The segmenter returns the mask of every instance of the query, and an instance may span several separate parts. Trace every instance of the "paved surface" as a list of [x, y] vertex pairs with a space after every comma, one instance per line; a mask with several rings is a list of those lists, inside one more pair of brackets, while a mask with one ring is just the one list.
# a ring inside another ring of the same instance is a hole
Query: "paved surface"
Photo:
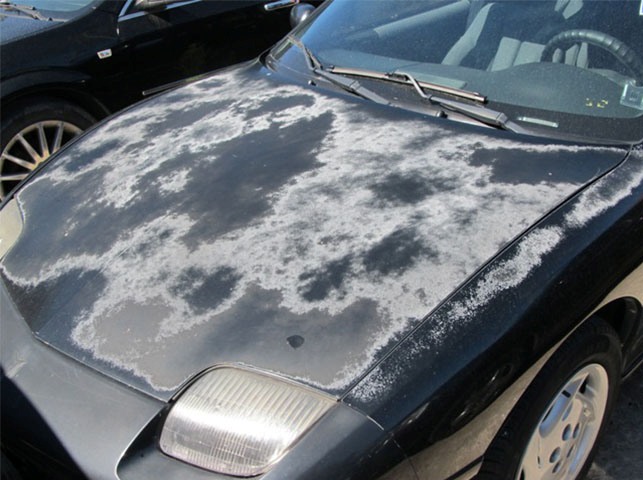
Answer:
[[643, 480], [643, 368], [639, 368], [622, 386], [618, 402], [607, 430], [599, 449], [593, 466], [586, 480]]

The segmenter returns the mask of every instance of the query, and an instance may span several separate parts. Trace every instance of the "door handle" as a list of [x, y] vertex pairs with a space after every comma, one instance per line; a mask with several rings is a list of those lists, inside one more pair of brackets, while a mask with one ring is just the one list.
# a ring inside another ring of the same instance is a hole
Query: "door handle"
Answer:
[[299, 0], [278, 0], [264, 4], [264, 10], [270, 12], [268, 11], [273, 11], [279, 9], [290, 7], [294, 5], [299, 3]]

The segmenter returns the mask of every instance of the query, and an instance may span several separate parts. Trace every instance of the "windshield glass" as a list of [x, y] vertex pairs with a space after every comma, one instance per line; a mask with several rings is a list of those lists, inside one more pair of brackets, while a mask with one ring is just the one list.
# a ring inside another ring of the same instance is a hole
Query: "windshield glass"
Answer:
[[71, 12], [79, 10], [87, 6], [96, 1], [97, 0], [27, 0], [25, 1], [18, 1], [14, 3], [29, 5], [32, 6], [39, 10], [45, 10], [55, 12]]
[[79, 11], [93, 3], [94, 3], [98, 0], [17, 0], [12, 2], [19, 5], [34, 7], [39, 11], [46, 13], [60, 13], [64, 14]]
[[[486, 97], [488, 106], [503, 112], [514, 122], [555, 136], [576, 135], [599, 140], [638, 142], [643, 138], [643, 1], [551, 0], [517, 1], [455, 0], [333, 0], [325, 5], [313, 21], [303, 25], [294, 33], [325, 68], [340, 67], [380, 72], [405, 72], [418, 80], [479, 93]], [[272, 54], [278, 59], [294, 46], [292, 40], [277, 48]], [[372, 80], [367, 87], [376, 88], [377, 80]]]

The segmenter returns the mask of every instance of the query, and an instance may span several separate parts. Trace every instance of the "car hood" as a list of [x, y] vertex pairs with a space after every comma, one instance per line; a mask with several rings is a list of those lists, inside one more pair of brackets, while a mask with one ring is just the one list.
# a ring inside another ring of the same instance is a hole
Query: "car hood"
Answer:
[[24, 186], [16, 197], [24, 217], [23, 235], [2, 262], [1, 273], [16, 306], [38, 338], [86, 364], [161, 399], [169, 399], [189, 377], [215, 364], [229, 363], [249, 364], [312, 385], [335, 395], [346, 391], [474, 272], [541, 217], [624, 157], [624, 149], [558, 144], [429, 117], [288, 83], [258, 63], [221, 74], [144, 102], [88, 133]]
[[56, 26], [63, 22], [55, 20], [38, 20], [24, 14], [0, 7], [0, 44], [3, 45], [17, 39], [25, 37]]

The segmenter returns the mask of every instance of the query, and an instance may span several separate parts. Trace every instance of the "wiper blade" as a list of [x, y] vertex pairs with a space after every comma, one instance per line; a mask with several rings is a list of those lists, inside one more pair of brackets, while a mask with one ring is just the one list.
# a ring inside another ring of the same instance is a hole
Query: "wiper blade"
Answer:
[[31, 17], [36, 20], [53, 21], [53, 18], [42, 15], [34, 6], [22, 5], [16, 4], [8, 1], [0, 0], [0, 7], [2, 7], [16, 11], [24, 14]]
[[479, 93], [427, 82], [415, 80], [412, 76], [406, 73], [398, 72], [380, 72], [356, 68], [332, 67], [328, 71], [342, 75], [361, 76], [363, 77], [395, 82], [404, 84], [413, 85], [412, 79], [423, 89], [427, 89], [435, 92], [442, 93], [483, 104], [487, 102], [487, 98]]
[[389, 101], [364, 87], [356, 80], [347, 78], [339, 74], [333, 73], [332, 68], [326, 69], [323, 65], [309, 49], [300, 40], [290, 34], [287, 39], [299, 48], [305, 55], [308, 66], [311, 72], [320, 77], [350, 93], [375, 102], [388, 105]]

